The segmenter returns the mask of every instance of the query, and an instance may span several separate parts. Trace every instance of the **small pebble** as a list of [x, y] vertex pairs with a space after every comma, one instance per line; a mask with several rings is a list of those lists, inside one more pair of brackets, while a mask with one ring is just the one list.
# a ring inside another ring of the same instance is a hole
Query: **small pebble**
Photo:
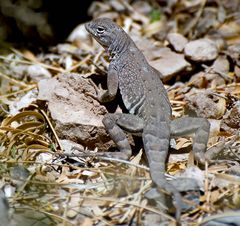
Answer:
[[191, 41], [188, 43], [186, 45], [184, 49], [184, 53], [186, 57], [194, 61], [201, 62], [210, 61], [216, 59], [218, 55], [218, 50], [216, 45], [212, 40], [205, 38], [204, 39], [200, 39], [192, 41]]
[[167, 35], [167, 39], [168, 41], [173, 47], [176, 52], [181, 52], [183, 51], [185, 46], [188, 42], [187, 38], [186, 38], [182, 35], [178, 33], [170, 33]]

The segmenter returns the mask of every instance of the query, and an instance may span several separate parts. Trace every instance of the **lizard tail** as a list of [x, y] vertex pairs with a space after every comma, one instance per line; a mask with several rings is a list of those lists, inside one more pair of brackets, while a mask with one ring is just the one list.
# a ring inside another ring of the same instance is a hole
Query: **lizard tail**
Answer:
[[170, 131], [169, 122], [164, 120], [157, 122], [154, 119], [152, 122], [148, 122], [143, 132], [143, 142], [149, 165], [151, 177], [154, 184], [156, 184], [159, 189], [163, 189], [168, 192], [172, 194], [175, 201], [174, 205], [176, 209], [176, 219], [179, 220], [181, 215], [181, 210], [182, 204], [181, 195], [177, 189], [171, 184], [166, 180], [165, 173], [165, 163], [167, 158], [169, 146], [170, 135]]

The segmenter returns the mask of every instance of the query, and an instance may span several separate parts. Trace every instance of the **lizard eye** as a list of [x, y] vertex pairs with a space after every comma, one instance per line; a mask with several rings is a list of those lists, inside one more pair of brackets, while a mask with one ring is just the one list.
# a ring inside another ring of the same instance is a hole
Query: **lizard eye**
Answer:
[[97, 27], [97, 33], [101, 34], [104, 33], [105, 29], [102, 27]]

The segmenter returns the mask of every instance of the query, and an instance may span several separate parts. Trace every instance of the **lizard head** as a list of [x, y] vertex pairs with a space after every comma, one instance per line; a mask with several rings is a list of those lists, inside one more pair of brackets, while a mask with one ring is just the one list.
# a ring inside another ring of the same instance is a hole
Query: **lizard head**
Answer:
[[99, 18], [85, 24], [85, 27], [88, 32], [92, 35], [95, 40], [105, 48], [108, 49], [118, 37], [122, 37], [123, 35], [120, 34], [125, 33], [121, 27], [120, 27], [111, 20], [112, 19], [106, 18]]

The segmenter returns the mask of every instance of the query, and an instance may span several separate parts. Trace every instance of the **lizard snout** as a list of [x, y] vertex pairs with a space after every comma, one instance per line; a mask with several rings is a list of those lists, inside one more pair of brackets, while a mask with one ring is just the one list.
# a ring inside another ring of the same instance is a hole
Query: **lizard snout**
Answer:
[[85, 23], [85, 28], [90, 34], [91, 32], [91, 22], [87, 22], [89, 23]]

